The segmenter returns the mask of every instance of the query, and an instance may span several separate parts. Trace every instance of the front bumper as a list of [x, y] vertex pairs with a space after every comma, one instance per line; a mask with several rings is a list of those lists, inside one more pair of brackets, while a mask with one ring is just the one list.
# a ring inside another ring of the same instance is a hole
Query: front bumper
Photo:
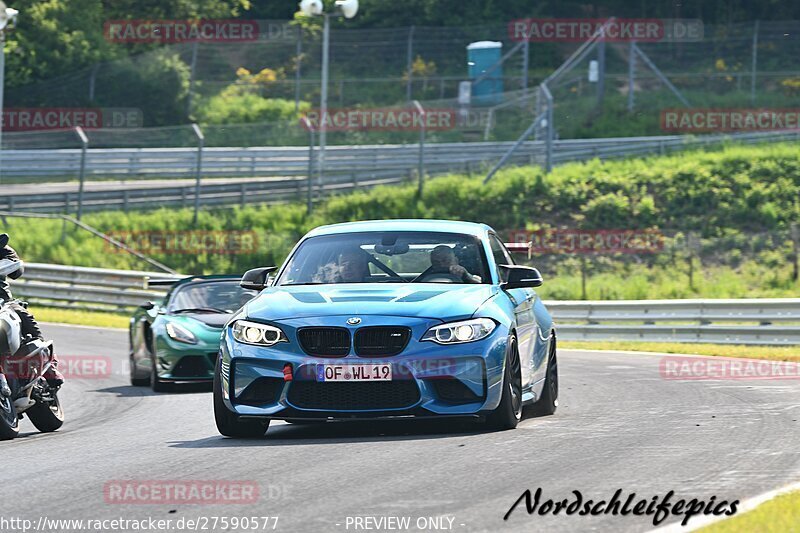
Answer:
[[[241, 416], [278, 419], [346, 419], [417, 418], [431, 416], [479, 416], [495, 409], [500, 400], [508, 331], [500, 324], [488, 338], [476, 342], [446, 346], [419, 340], [428, 328], [442, 322], [399, 317], [372, 316], [363, 318], [362, 324], [351, 328], [351, 339], [357, 328], [371, 326], [406, 326], [412, 329], [411, 340], [400, 355], [388, 357], [359, 357], [352, 352], [343, 357], [316, 357], [305, 354], [297, 342], [296, 330], [300, 327], [338, 325], [344, 324], [347, 317], [329, 317], [283, 322], [275, 325], [283, 329], [290, 341], [269, 348], [241, 344], [233, 339], [228, 327], [224, 333], [221, 349], [220, 371], [224, 405]], [[317, 376], [318, 364], [391, 364], [393, 381], [353, 382], [319, 382]], [[287, 365], [291, 366], [292, 381], [285, 381], [284, 370]]]
[[198, 381], [207, 382], [213, 380], [214, 371], [219, 353], [219, 345], [201, 341], [194, 345], [180, 343], [167, 338], [165, 334], [157, 339], [156, 363], [159, 379], [167, 381]]

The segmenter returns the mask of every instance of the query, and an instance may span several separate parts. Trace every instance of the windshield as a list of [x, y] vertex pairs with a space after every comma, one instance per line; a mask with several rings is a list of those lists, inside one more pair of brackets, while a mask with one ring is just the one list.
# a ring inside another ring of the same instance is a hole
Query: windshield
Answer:
[[277, 285], [294, 285], [360, 283], [491, 283], [483, 247], [475, 236], [447, 233], [425, 232], [365, 232], [312, 237], [303, 242], [294, 254], [278, 280]]
[[254, 291], [244, 289], [235, 281], [221, 281], [204, 283], [192, 284], [177, 288], [172, 296], [169, 306], [169, 311], [173, 313], [186, 312], [205, 312], [232, 313], [241, 308], [258, 293]]

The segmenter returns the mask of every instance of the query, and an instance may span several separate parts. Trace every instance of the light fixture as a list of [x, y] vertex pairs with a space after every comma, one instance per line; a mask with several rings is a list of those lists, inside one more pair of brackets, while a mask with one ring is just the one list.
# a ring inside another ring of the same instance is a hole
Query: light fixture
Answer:
[[8, 8], [4, 2], [0, 1], [0, 31], [4, 30], [10, 23], [14, 23], [16, 19], [18, 14], [18, 10], [12, 8]]
[[345, 18], [350, 19], [354, 18], [357, 14], [359, 9], [359, 0], [336, 0], [335, 5], [340, 8]]
[[299, 5], [301, 12], [308, 16], [315, 16], [322, 15], [324, 7], [321, 0], [302, 0]]

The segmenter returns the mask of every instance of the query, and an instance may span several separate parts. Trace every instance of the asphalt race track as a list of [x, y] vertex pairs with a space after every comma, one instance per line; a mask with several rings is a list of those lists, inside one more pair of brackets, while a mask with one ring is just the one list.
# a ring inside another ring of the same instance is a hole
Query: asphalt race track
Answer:
[[[26, 419], [18, 440], [0, 443], [3, 461], [1, 517], [60, 519], [171, 519], [208, 517], [279, 516], [276, 531], [358, 531], [352, 517], [412, 517], [408, 531], [418, 531], [417, 519], [447, 517], [441, 524], [453, 531], [645, 531], [653, 529], [652, 517], [603, 515], [595, 517], [528, 515], [522, 503], [505, 522], [502, 518], [524, 490], [542, 488], [544, 497], [562, 501], [578, 489], [586, 499], [609, 499], [617, 488], [646, 500], [674, 489], [677, 498], [744, 500], [800, 479], [800, 401], [800, 381], [673, 381], [661, 379], [658, 355], [560, 351], [561, 393], [559, 410], [554, 417], [525, 419], [515, 431], [488, 433], [468, 424], [435, 423], [294, 425], [275, 422], [263, 440], [234, 440], [221, 437], [214, 426], [211, 395], [206, 389], [165, 395], [128, 385], [126, 332], [46, 325], [45, 333], [54, 338], [60, 355], [111, 357], [113, 370], [109, 376], [71, 379], [61, 391], [68, 422], [56, 434], [40, 435]], [[259, 498], [256, 504], [108, 504], [103, 489], [112, 480], [229, 480], [257, 482]]]

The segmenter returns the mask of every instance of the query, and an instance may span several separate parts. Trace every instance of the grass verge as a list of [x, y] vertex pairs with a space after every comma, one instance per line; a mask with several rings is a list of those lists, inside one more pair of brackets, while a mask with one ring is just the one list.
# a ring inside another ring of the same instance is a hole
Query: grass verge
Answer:
[[79, 325], [96, 327], [119, 328], [127, 329], [129, 321], [129, 317], [121, 314], [85, 311], [63, 309], [43, 308], [32, 306], [30, 310], [39, 322], [57, 323], [75, 325]]
[[757, 346], [706, 344], [672, 343], [625, 341], [602, 341], [592, 342], [559, 340], [558, 344], [559, 348], [568, 349], [612, 350], [627, 351], [635, 351], [701, 355], [782, 361], [800, 361], [800, 346]]
[[765, 533], [780, 533], [794, 531], [798, 531], [798, 524], [800, 524], [800, 491], [795, 491], [775, 498], [764, 503], [753, 510], [708, 526], [697, 531], [704, 533], [737, 533], [747, 531]]

